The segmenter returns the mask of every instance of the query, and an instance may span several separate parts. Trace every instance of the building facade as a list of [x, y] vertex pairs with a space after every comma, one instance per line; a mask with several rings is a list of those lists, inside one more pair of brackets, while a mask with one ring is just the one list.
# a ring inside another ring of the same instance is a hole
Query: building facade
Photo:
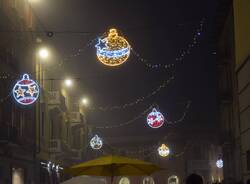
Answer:
[[[84, 110], [81, 110], [79, 103], [76, 99], [72, 98], [72, 94], [68, 93], [61, 84], [61, 80], [54, 80], [53, 76], [43, 68], [48, 63], [44, 63], [41, 71], [37, 71], [37, 66], [41, 63], [37, 55], [37, 50], [45, 43], [46, 35], [38, 35], [37, 31], [36, 18], [34, 15], [34, 11], [28, 0], [0, 0], [0, 94], [0, 184], [32, 184], [30, 183], [42, 184], [48, 183], [52, 184], [57, 183], [64, 178], [61, 171], [63, 167], [71, 165], [82, 160], [85, 151], [87, 130]], [[40, 84], [40, 97], [35, 104], [29, 107], [25, 107], [17, 104], [11, 94], [15, 82], [20, 79], [23, 73], [27, 73]], [[40, 36], [39, 43], [37, 41]]]
[[237, 0], [233, 1], [229, 1], [228, 13], [222, 24], [220, 35], [218, 51], [219, 88], [220, 113], [221, 135], [221, 142], [223, 149], [223, 154], [225, 166], [224, 168], [225, 178], [227, 182], [240, 181], [240, 180], [246, 182], [250, 177], [250, 130], [250, 89], [249, 85], [250, 81], [250, 65], [249, 61], [250, 47], [250, 41], [249, 37], [250, 25], [249, 21], [250, 15], [249, 10], [250, 6], [250, 2], [246, 0]]
[[0, 3], [0, 27], [1, 31], [0, 36], [1, 41], [0, 46], [0, 123], [0, 183], [13, 183], [17, 182], [26, 183], [35, 183], [35, 177], [36, 171], [34, 162], [35, 154], [34, 146], [35, 142], [34, 135], [34, 109], [20, 107], [12, 97], [11, 93], [14, 83], [20, 78], [22, 73], [25, 72], [29, 73], [33, 71], [33, 64], [29, 62], [33, 59], [34, 48], [33, 35], [28, 32], [33, 30], [35, 26], [32, 10], [28, 2], [29, 1], [1, 0]]
[[[43, 89], [43, 93], [40, 99], [39, 110], [37, 121], [38, 126], [37, 133], [38, 142], [37, 147], [38, 150], [37, 155], [37, 160], [41, 163], [40, 172], [40, 183], [58, 183], [64, 180], [63, 172], [63, 168], [81, 162], [84, 156], [86, 144], [87, 144], [86, 140], [88, 132], [84, 111], [80, 105], [78, 97], [76, 97], [62, 84], [62, 80], [51, 78], [50, 73], [45, 71], [44, 74]], [[57, 170], [55, 166], [59, 166], [61, 169]], [[49, 167], [47, 163], [51, 163]]]

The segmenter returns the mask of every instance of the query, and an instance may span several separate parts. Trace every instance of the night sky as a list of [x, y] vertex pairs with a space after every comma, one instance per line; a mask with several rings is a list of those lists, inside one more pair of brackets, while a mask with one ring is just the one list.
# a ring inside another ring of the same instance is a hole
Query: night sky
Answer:
[[[89, 125], [108, 125], [122, 123], [133, 118], [145, 110], [152, 104], [157, 104], [160, 110], [168, 120], [172, 121], [177, 119], [182, 115], [187, 101], [192, 100], [191, 107], [185, 120], [176, 126], [169, 126], [156, 130], [149, 128], [146, 124], [146, 117], [140, 118], [131, 125], [115, 129], [93, 130], [103, 136], [121, 136], [136, 135], [140, 136], [165, 135], [168, 130], [185, 128], [192, 131], [192, 127], [207, 128], [215, 128], [217, 124], [216, 109], [216, 62], [215, 47], [212, 39], [214, 30], [213, 24], [216, 8], [215, 0], [205, 1], [191, 0], [159, 1], [127, 0], [123, 1], [111, 0], [102, 1], [98, 0], [50, 0], [34, 4], [35, 11], [40, 19], [39, 28], [56, 32], [52, 38], [44, 37], [45, 43], [51, 44], [58, 54], [58, 60], [63, 59], [74, 53], [79, 49], [86, 48], [80, 55], [65, 61], [63, 66], [54, 71], [53, 75], [63, 78], [68, 76], [82, 78], [77, 83], [78, 87], [72, 88], [72, 94], [80, 97], [84, 95], [90, 99], [92, 107], [118, 105], [133, 101], [139, 97], [144, 96], [156, 89], [162, 82], [173, 75], [175, 79], [167, 87], [154, 96], [135, 106], [122, 110], [109, 111], [105, 112], [88, 110], [86, 114]], [[192, 41], [193, 35], [198, 27], [200, 21], [205, 17], [204, 30], [199, 38], [199, 44], [192, 50], [191, 54], [184, 59], [183, 63], [168, 71], [164, 70], [153, 70], [148, 68], [132, 54], [125, 64], [114, 68], [108, 67], [99, 62], [96, 57], [94, 43], [89, 47], [84, 48], [90, 41], [101, 35], [110, 28], [114, 27], [121, 31], [131, 45], [140, 55], [151, 63], [171, 64], [182, 50]]]

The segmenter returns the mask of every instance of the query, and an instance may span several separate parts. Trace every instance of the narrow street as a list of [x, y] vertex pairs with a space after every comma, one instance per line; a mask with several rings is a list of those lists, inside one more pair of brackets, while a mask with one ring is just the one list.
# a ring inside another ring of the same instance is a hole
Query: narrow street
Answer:
[[200, 1], [194, 0], [158, 1], [72, 0], [0, 0], [0, 184], [223, 184], [250, 184], [250, 21], [250, 0], [214, 0]]

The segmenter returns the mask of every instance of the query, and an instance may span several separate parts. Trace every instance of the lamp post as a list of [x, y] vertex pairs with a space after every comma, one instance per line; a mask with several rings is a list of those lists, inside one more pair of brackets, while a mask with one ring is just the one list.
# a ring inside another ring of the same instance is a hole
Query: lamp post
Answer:
[[37, 53], [37, 63], [36, 61], [37, 69], [36, 71], [37, 75], [38, 78], [37, 79], [40, 84], [41, 87], [45, 86], [44, 85], [44, 79], [43, 81], [44, 76], [43, 63], [46, 61], [48, 61], [49, 55], [49, 50], [45, 47], [43, 47], [39, 49]]
[[[43, 94], [41, 90], [41, 95], [38, 101], [38, 103], [36, 103], [35, 114], [34, 134], [34, 160], [36, 164], [37, 162], [37, 154], [41, 153], [40, 152], [40, 130], [41, 112], [41, 99]], [[45, 48], [39, 48], [41, 49], [37, 49], [35, 53], [35, 72], [36, 80], [39, 84], [41, 89], [43, 86], [43, 62], [44, 62], [48, 59], [49, 55], [49, 51]], [[39, 173], [41, 172], [37, 171], [35, 171]], [[40, 169], [40, 165], [39, 163], [39, 167]], [[37, 181], [40, 179], [36, 179]], [[35, 163], [34, 167], [36, 165]]]
[[[38, 49], [36, 53], [36, 60], [35, 67], [36, 79], [38, 82], [40, 86], [40, 88], [43, 88], [44, 84], [43, 83], [44, 74], [43, 67], [43, 62], [44, 62], [48, 59], [49, 55], [49, 52], [47, 48], [43, 47], [39, 49]], [[36, 116], [35, 131], [35, 154], [40, 153], [40, 131], [41, 113], [41, 99], [43, 95], [43, 93], [41, 93], [41, 95], [37, 104], [36, 105], [35, 118]]]

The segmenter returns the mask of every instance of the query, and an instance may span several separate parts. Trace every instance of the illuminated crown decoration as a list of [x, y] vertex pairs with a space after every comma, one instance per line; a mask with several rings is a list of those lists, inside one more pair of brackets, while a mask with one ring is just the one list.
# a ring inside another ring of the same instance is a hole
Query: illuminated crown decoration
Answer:
[[96, 52], [98, 60], [104, 64], [110, 66], [117, 66], [123, 64], [129, 58], [130, 52], [131, 47], [130, 46], [126, 39], [118, 35], [117, 30], [115, 29], [110, 29], [107, 37], [98, 39], [98, 43], [95, 46], [97, 50], [97, 52]]
[[170, 153], [170, 149], [164, 144], [162, 144], [158, 149], [158, 151], [159, 155], [163, 157], [167, 157]]
[[30, 105], [32, 104], [38, 99], [39, 95], [39, 87], [37, 83], [31, 79], [30, 79], [28, 74], [24, 74], [21, 80], [17, 81], [17, 82], [13, 88], [12, 93], [14, 98], [19, 104], [24, 105]]
[[90, 145], [92, 149], [97, 149], [95, 150], [100, 149], [101, 149], [102, 145], [103, 147], [103, 142], [101, 138], [97, 135], [95, 135], [90, 141]]

